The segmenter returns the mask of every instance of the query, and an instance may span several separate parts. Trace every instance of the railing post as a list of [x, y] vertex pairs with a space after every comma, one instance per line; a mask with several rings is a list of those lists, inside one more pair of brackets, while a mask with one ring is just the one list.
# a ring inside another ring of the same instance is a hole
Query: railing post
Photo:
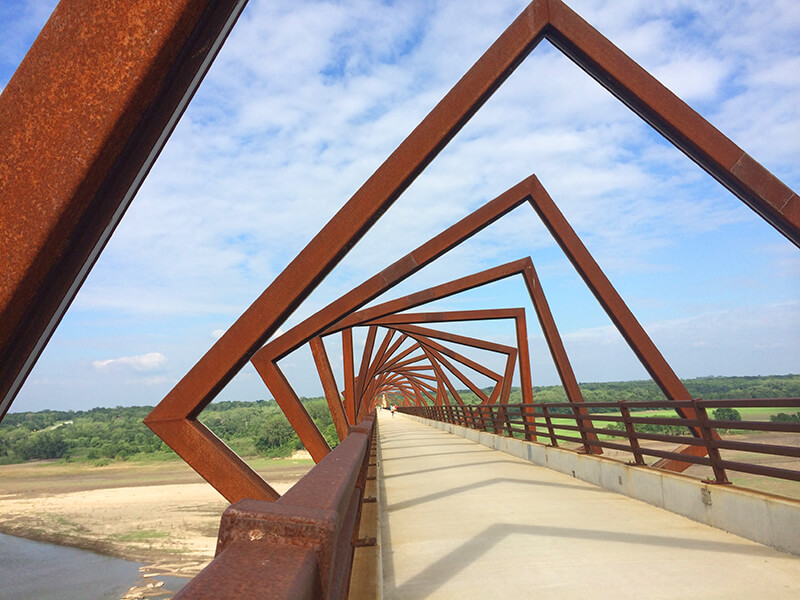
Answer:
[[548, 430], [551, 443], [551, 446], [558, 447], [558, 442], [555, 436], [553, 427], [548, 408], [545, 404], [542, 404], [542, 407], [546, 425]]
[[693, 406], [699, 425], [701, 433], [712, 467], [715, 479], [714, 481], [708, 480], [709, 483], [724, 484], [728, 484], [732, 483], [727, 479], [726, 470], [721, 466], [721, 457], [719, 450], [714, 441], [711, 428], [708, 423], [708, 417], [705, 407], [699, 404], [699, 399], [692, 399]]
[[509, 437], [513, 437], [513, 433], [511, 427], [510, 418], [508, 412], [508, 406], [504, 405], [500, 407], [501, 411], [501, 417], [504, 422], [505, 428]]
[[634, 464], [639, 465], [645, 465], [645, 464], [638, 440], [634, 425], [630, 420], [630, 412], [624, 400], [619, 401], [619, 406], [631, 450], [634, 456]]
[[499, 433], [498, 420], [498, 409], [496, 405], [491, 405], [493, 406], [489, 407], [491, 417], [492, 427], [493, 428], [492, 433], [497, 434]]
[[528, 413], [528, 409], [530, 408], [530, 405], [520, 404], [520, 413], [521, 413], [524, 431], [524, 436], [526, 441], [531, 441], [532, 439], [531, 430]]
[[520, 404], [526, 433], [526, 441], [537, 440], [537, 429], [535, 411], [535, 404]]

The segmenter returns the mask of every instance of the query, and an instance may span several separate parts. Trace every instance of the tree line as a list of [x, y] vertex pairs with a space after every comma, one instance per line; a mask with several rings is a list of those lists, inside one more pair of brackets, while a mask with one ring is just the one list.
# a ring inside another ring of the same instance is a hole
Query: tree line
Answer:
[[[148, 406], [97, 408], [85, 411], [48, 411], [8, 413], [0, 424], [0, 464], [5, 464], [44, 459], [66, 459], [101, 464], [110, 460], [165, 459], [174, 457], [172, 451], [141, 422], [153, 408]], [[276, 403], [272, 400], [226, 401], [211, 403], [198, 419], [241, 456], [283, 457], [303, 448], [300, 440]], [[693, 396], [707, 399], [800, 397], [800, 375], [760, 377], [709, 377], [686, 380], [685, 385]], [[653, 381], [628, 381], [624, 382], [587, 383], [579, 385], [587, 402], [663, 400], [663, 395]], [[323, 398], [301, 398], [304, 407], [333, 448], [338, 440], [327, 403]], [[562, 386], [534, 387], [534, 397], [537, 402], [567, 402]], [[465, 402], [477, 404], [480, 398], [465, 390], [459, 394]], [[521, 390], [516, 388], [512, 391], [510, 401], [515, 404], [521, 401]], [[777, 417], [790, 420], [800, 418], [798, 413]], [[612, 411], [616, 409], [593, 408], [592, 412]]]

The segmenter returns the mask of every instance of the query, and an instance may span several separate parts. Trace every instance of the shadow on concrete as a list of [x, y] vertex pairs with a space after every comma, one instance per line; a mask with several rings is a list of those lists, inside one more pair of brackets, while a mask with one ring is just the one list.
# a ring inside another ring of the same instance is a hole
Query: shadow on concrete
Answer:
[[[471, 482], [461, 486], [450, 488], [394, 504], [387, 504], [386, 509], [393, 511], [406, 509], [421, 504], [453, 496], [458, 494], [475, 490], [479, 488], [503, 483], [520, 484], [533, 487], [558, 488], [589, 492], [614, 493], [588, 484], [583, 485], [573, 484], [567, 484], [503, 477], [476, 482]], [[510, 461], [488, 461], [499, 463]], [[473, 465], [460, 465], [464, 467]]]
[[474, 454], [492, 452], [497, 452], [491, 449], [485, 448], [484, 449], [464, 450], [460, 450], [456, 452], [443, 452], [424, 454], [411, 454], [388, 458], [382, 459], [386, 461], [407, 460], [410, 459], [434, 457], [453, 455], [457, 456], [469, 454]]
[[[600, 541], [609, 543], [638, 544], [644, 547], [661, 546], [683, 551], [718, 552], [757, 557], [774, 557], [781, 553], [759, 545], [709, 541], [682, 537], [627, 533], [607, 530], [595, 530], [542, 526], [522, 526], [509, 523], [500, 523], [491, 526], [431, 564], [412, 578], [397, 587], [392, 561], [385, 561], [384, 586], [385, 597], [412, 598], [424, 598], [433, 593], [448, 581], [454, 578], [467, 569], [473, 568], [481, 557], [510, 536], [526, 535], [531, 537], [531, 543], [537, 543], [537, 537]], [[531, 569], [537, 568], [532, 564]]]

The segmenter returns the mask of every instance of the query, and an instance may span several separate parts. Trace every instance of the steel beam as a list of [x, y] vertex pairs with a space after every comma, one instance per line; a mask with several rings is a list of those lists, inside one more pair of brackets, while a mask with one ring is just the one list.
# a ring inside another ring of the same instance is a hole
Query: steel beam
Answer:
[[0, 97], [0, 421], [138, 190], [246, 3], [238, 0], [199, 0], [100, 2], [61, 0]]

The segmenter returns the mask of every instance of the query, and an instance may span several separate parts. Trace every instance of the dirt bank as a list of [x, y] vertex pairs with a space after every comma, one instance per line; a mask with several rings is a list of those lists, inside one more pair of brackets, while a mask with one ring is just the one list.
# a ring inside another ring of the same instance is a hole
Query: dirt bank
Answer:
[[[122, 463], [100, 467], [63, 463], [46, 463], [0, 466], [0, 532], [27, 538], [84, 548], [147, 564], [146, 571], [183, 576], [195, 575], [213, 556], [220, 517], [228, 502], [181, 461], [155, 463]], [[258, 461], [253, 465], [274, 488], [283, 493], [313, 465], [309, 460]]]

